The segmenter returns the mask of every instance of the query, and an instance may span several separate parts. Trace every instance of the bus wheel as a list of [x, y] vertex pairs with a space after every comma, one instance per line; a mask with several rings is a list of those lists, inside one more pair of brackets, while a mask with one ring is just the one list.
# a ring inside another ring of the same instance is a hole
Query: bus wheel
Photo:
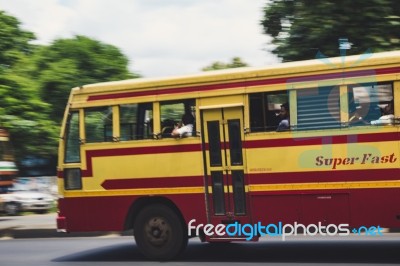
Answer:
[[188, 239], [187, 233], [183, 225], [181, 220], [175, 212], [170, 208], [161, 204], [155, 204], [146, 207], [139, 213], [134, 224], [134, 235], [136, 243], [141, 252], [149, 259], [158, 260], [169, 260], [174, 258], [177, 256], [186, 248]]

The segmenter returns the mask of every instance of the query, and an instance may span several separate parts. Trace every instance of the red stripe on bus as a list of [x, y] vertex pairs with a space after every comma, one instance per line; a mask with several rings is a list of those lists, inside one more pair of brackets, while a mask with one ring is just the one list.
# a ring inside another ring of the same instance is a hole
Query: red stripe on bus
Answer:
[[[368, 170], [351, 170], [295, 172], [269, 173], [256, 173], [246, 174], [247, 178], [247, 184], [252, 185], [286, 184], [299, 183], [314, 183], [325, 182], [329, 183], [336, 182], [352, 182], [392, 180], [400, 180], [400, 169], [370, 169]], [[163, 188], [169, 187], [193, 187], [204, 186], [204, 176], [182, 176], [180, 177], [168, 177], [146, 178], [114, 179], [105, 180], [101, 185], [105, 190], [130, 189]], [[212, 184], [211, 176], [208, 176], [208, 183]]]
[[224, 83], [220, 84], [202, 85], [186, 87], [179, 87], [164, 89], [160, 89], [145, 91], [136, 91], [121, 93], [117, 93], [97, 95], [92, 95], [88, 97], [88, 101], [106, 100], [132, 97], [149, 96], [166, 94], [170, 94], [205, 91], [235, 88], [256, 86], [280, 84], [284, 83], [301, 82], [324, 80], [333, 79], [346, 78], [368, 76], [372, 76], [385, 74], [400, 73], [400, 67], [394, 67], [392, 68], [388, 68], [342, 72], [332, 73], [328, 74], [310, 75], [293, 77], [256, 80], [248, 80], [237, 82]]
[[203, 176], [182, 176], [180, 177], [172, 177], [150, 178], [141, 178], [119, 179], [109, 179], [104, 181], [101, 185], [104, 189], [108, 190], [127, 189], [132, 189], [155, 188], [161, 188], [184, 187], [204, 186]]
[[320, 171], [294, 172], [270, 173], [252, 173], [247, 175], [249, 184], [255, 185], [264, 184], [310, 183], [327, 182], [343, 182], [347, 181], [351, 182], [366, 181], [398, 180], [400, 179], [400, 169], [379, 169], [357, 170], [342, 170]]
[[395, 141], [399, 140], [399, 133], [395, 132], [391, 132], [387, 133], [383, 133], [361, 134], [348, 135], [334, 136], [322, 136], [305, 138], [303, 137], [295, 138], [297, 137], [280, 139], [275, 139], [253, 140], [245, 141], [243, 147], [248, 149], [255, 148], [282, 147], [302, 146], [317, 145], [342, 144], [362, 143], [373, 142], [378, 142]]
[[86, 156], [93, 157], [116, 156], [143, 154], [154, 154], [171, 153], [192, 152], [197, 151], [201, 151], [201, 143], [197, 144], [181, 144], [177, 145], [155, 146], [140, 147], [120, 148], [108, 149], [90, 150], [86, 151]]

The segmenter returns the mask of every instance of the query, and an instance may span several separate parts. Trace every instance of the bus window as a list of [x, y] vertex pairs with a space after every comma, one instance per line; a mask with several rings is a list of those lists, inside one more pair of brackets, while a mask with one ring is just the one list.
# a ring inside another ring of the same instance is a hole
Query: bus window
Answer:
[[65, 144], [65, 157], [64, 162], [67, 163], [73, 163], [80, 162], [80, 149], [79, 126], [79, 112], [75, 111], [77, 112], [71, 112], [68, 119], [66, 131]]
[[[194, 98], [189, 100], [171, 101], [161, 102], [160, 105], [161, 127], [161, 133], [162, 137], [172, 137], [171, 134], [175, 126], [181, 122], [183, 115], [188, 113], [195, 117], [195, 102]], [[195, 132], [195, 123], [193, 126], [193, 132]]]
[[349, 126], [378, 125], [392, 124], [394, 119], [393, 92], [393, 87], [391, 83], [389, 84], [360, 85], [350, 86], [349, 89]]
[[338, 128], [341, 126], [340, 119], [340, 95], [338, 86], [331, 86], [327, 87], [323, 87], [298, 90], [297, 93], [297, 130], [306, 130], [325, 129]]
[[258, 93], [250, 94], [250, 126], [251, 132], [276, 131], [281, 120], [279, 116], [281, 110], [281, 106], [288, 103], [288, 95], [286, 91], [275, 91], [277, 92], [263, 93]]
[[152, 138], [153, 130], [152, 131], [153, 113], [153, 108], [151, 103], [146, 103], [142, 104], [128, 104], [119, 106], [120, 110], [120, 141], [132, 140], [147, 139]]
[[112, 135], [113, 130], [112, 123], [112, 106], [102, 107], [91, 108], [85, 109], [85, 125], [86, 141], [87, 143], [102, 142], [109, 142], [113, 140]]

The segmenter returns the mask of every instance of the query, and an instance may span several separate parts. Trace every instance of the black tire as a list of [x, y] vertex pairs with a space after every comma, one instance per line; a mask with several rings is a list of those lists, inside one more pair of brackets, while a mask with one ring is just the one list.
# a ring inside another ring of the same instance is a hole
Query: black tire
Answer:
[[152, 260], [170, 260], [180, 255], [187, 246], [188, 238], [184, 224], [176, 213], [170, 208], [161, 204], [152, 204], [141, 210], [136, 218], [134, 225], [134, 235], [137, 246], [144, 256]]
[[20, 210], [20, 205], [18, 203], [14, 202], [7, 202], [9, 203], [5, 203], [5, 205], [4, 209], [6, 214], [10, 216], [14, 216], [19, 214]]

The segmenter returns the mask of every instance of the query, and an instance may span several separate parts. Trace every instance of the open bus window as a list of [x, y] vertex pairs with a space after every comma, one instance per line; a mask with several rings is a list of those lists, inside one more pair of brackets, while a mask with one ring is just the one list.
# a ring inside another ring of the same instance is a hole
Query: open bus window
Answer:
[[183, 115], [188, 114], [194, 117], [193, 127], [193, 132], [195, 132], [195, 102], [194, 98], [189, 100], [169, 101], [159, 103], [160, 105], [161, 127], [161, 135], [163, 138], [168, 137], [172, 137], [171, 133], [172, 133], [173, 129], [180, 124], [182, 119]]
[[391, 83], [387, 83], [385, 84], [373, 84], [355, 85], [349, 87], [349, 126], [378, 125], [392, 124], [394, 120], [394, 115], [393, 87]]
[[85, 129], [86, 137], [85, 139], [87, 143], [102, 142], [109, 142], [113, 140], [112, 135], [113, 131], [113, 127], [112, 118], [113, 120], [112, 111], [112, 107], [108, 106], [107, 107], [103, 107], [89, 108], [85, 109]]
[[152, 138], [153, 134], [153, 107], [152, 103], [143, 103], [139, 104], [128, 104], [119, 106], [120, 110], [120, 141], [134, 140], [147, 139]]
[[251, 132], [276, 131], [280, 122], [283, 118], [280, 118], [281, 106], [288, 103], [288, 95], [286, 91], [275, 91], [277, 92], [261, 93], [255, 93], [249, 95], [250, 105], [250, 126]]

